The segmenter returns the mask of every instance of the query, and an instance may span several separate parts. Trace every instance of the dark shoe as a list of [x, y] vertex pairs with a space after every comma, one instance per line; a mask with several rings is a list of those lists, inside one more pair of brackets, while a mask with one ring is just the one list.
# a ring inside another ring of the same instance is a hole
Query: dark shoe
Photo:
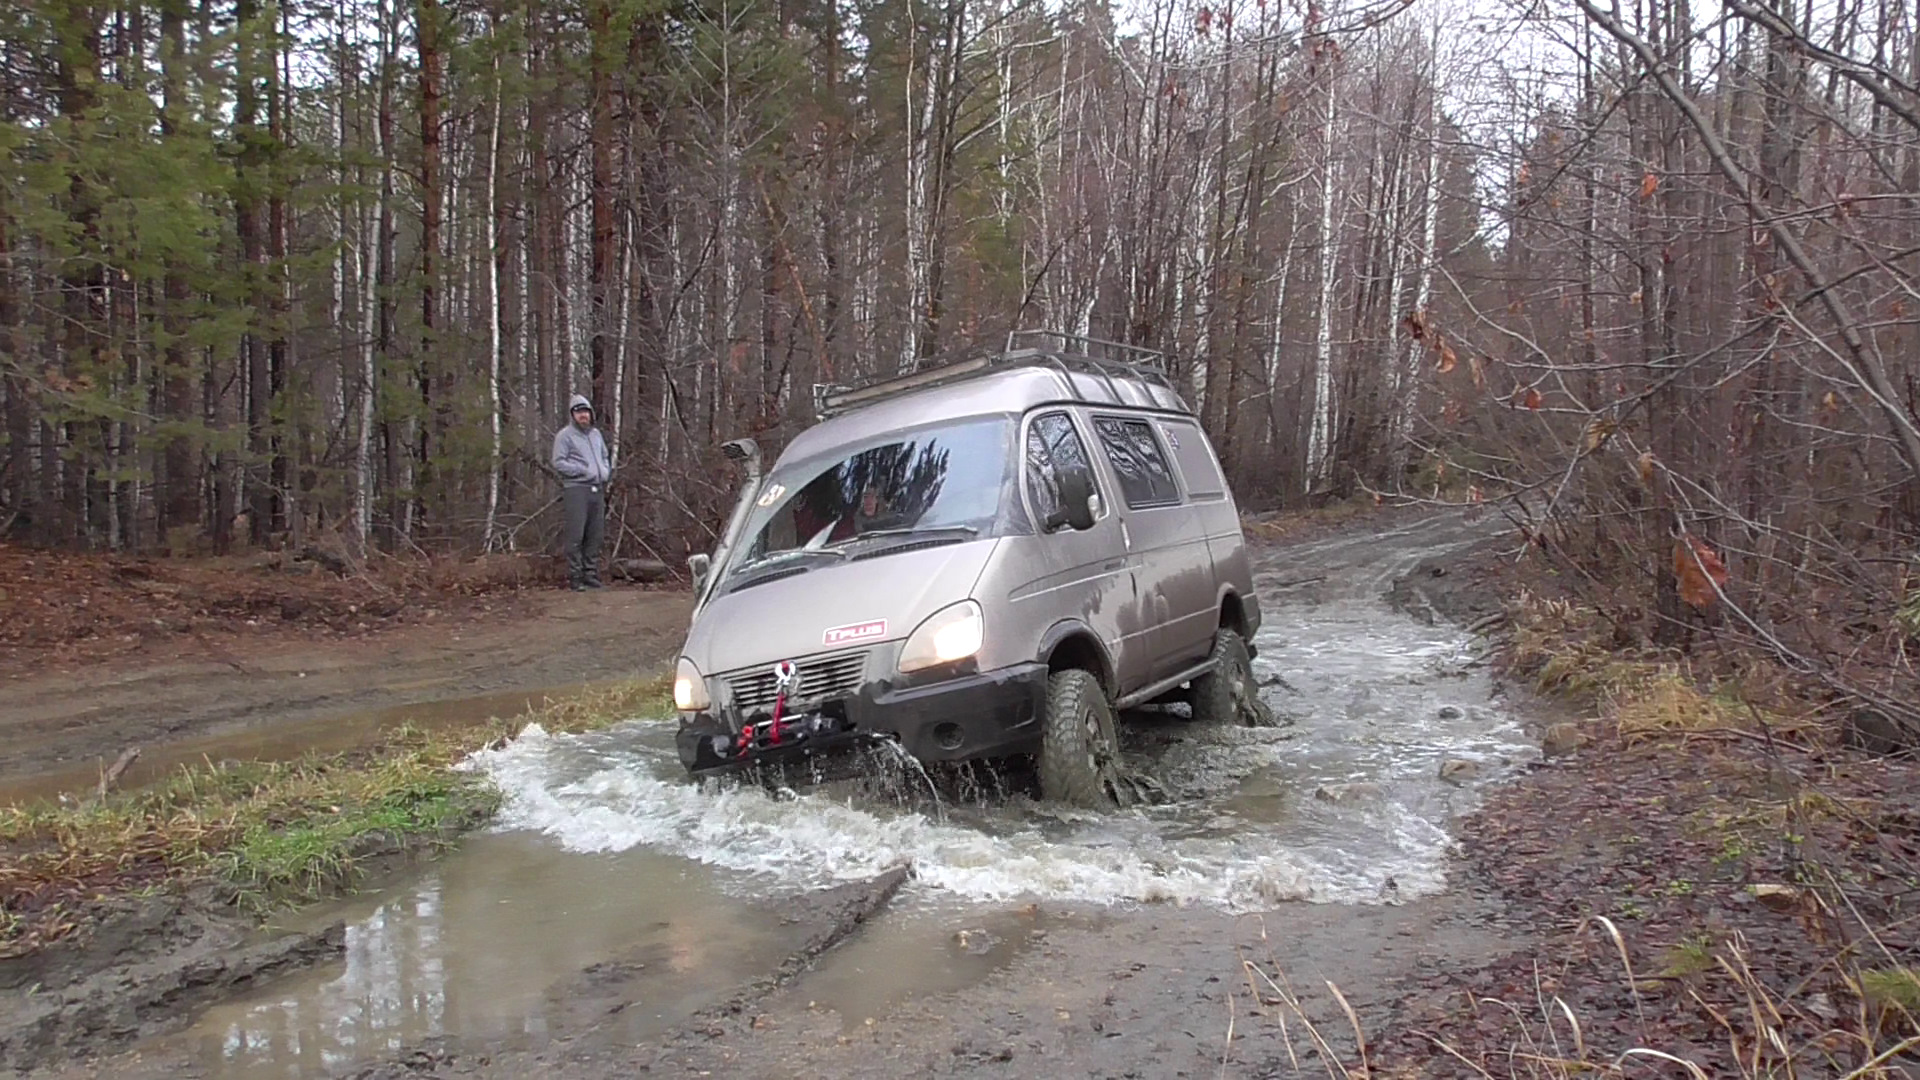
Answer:
[[604, 587], [603, 583], [598, 578], [588, 578], [585, 583], [586, 588], [591, 589], [599, 589]]
[[577, 592], [586, 591], [587, 585], [580, 581], [573, 581], [570, 586], [571, 590]]

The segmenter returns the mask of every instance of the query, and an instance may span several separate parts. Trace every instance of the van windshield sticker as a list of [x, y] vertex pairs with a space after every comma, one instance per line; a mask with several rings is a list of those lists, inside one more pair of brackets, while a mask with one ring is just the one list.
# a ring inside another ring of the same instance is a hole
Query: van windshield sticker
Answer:
[[829, 628], [823, 633], [823, 644], [830, 646], [855, 642], [885, 636], [887, 629], [887, 620], [881, 619]]
[[762, 508], [772, 507], [787, 490], [783, 484], [771, 484], [757, 501], [757, 505]]

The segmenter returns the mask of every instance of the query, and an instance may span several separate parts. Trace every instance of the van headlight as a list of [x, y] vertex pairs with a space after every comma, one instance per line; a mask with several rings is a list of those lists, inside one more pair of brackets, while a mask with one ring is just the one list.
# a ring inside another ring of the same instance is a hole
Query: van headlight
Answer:
[[683, 712], [696, 712], [706, 708], [711, 704], [704, 678], [691, 660], [683, 656], [678, 660], [675, 671], [673, 690], [674, 701], [677, 709]]
[[906, 673], [963, 660], [976, 654], [984, 642], [984, 618], [980, 605], [973, 600], [965, 600], [942, 609], [927, 618], [909, 635], [902, 649], [898, 663], [899, 671]]

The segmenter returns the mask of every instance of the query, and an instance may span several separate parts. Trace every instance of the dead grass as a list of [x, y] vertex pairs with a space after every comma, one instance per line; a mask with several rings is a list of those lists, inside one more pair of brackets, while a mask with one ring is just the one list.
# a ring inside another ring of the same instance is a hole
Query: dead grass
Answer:
[[1685, 737], [1715, 732], [1756, 732], [1764, 729], [1775, 736], [1798, 737], [1805, 733], [1815, 706], [1797, 698], [1785, 674], [1770, 663], [1749, 661], [1737, 669], [1725, 673], [1701, 672], [1693, 659], [1679, 660], [1651, 648], [1617, 645], [1610, 626], [1596, 610], [1561, 599], [1543, 599], [1523, 591], [1507, 609], [1513, 633], [1504, 658], [1508, 674], [1527, 679], [1536, 691], [1596, 710], [1630, 743], [1661, 737]]
[[[1511, 999], [1469, 994], [1467, 1014], [1477, 1021], [1491, 1016], [1502, 1035], [1495, 1046], [1467, 1044], [1440, 1031], [1421, 1031], [1431, 1055], [1426, 1061], [1375, 1060], [1362, 1025], [1337, 984], [1324, 982], [1327, 998], [1338, 1010], [1342, 1029], [1325, 1033], [1311, 1014], [1332, 1014], [1295, 990], [1277, 961], [1241, 960], [1249, 1012], [1266, 1012], [1280, 1028], [1295, 1075], [1305, 1075], [1302, 1050], [1319, 1059], [1317, 1070], [1337, 1080], [1381, 1080], [1449, 1075], [1541, 1078], [1545, 1080], [1658, 1076], [1723, 1077], [1756, 1080], [1831, 1077], [1843, 1080], [1891, 1080], [1908, 1076], [1903, 1064], [1920, 1044], [1920, 979], [1907, 967], [1846, 969], [1841, 957], [1832, 960], [1854, 992], [1850, 1002], [1802, 984], [1791, 992], [1776, 992], [1754, 971], [1752, 947], [1739, 932], [1694, 935], [1669, 951], [1656, 977], [1649, 979], [1636, 972], [1626, 938], [1609, 918], [1596, 915], [1585, 921], [1564, 962], [1535, 961], [1532, 983]], [[1615, 979], [1632, 1004], [1627, 1020], [1583, 1017], [1561, 992], [1571, 978]], [[1659, 1045], [1658, 1024], [1677, 1003], [1707, 1019], [1725, 1040], [1715, 1052], [1692, 1046], [1670, 1050]], [[1643, 990], [1667, 980], [1678, 980], [1684, 1002], [1647, 1000]], [[1225, 1076], [1241, 1009], [1230, 1004], [1227, 1046], [1220, 1059]], [[1594, 936], [1609, 966], [1573, 960]]]
[[470, 727], [427, 731], [404, 725], [353, 751], [280, 762], [205, 763], [182, 769], [158, 785], [80, 806], [44, 802], [0, 808], [0, 956], [29, 951], [83, 929], [89, 908], [101, 901], [147, 888], [199, 881], [218, 883], [232, 902], [256, 914], [351, 887], [368, 857], [445, 844], [491, 815], [499, 795], [482, 777], [452, 767], [474, 749], [508, 740], [532, 722], [551, 732], [593, 731], [641, 715], [664, 715], [669, 711], [668, 680], [657, 678], [622, 683], [548, 701], [513, 718], [496, 718]]

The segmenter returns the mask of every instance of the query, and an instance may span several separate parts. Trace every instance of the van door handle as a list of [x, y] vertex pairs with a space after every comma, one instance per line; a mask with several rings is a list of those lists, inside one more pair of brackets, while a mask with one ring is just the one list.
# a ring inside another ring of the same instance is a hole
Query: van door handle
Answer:
[[1102, 568], [1104, 572], [1111, 572], [1120, 570], [1124, 568], [1126, 564], [1126, 559], [1108, 561]]

